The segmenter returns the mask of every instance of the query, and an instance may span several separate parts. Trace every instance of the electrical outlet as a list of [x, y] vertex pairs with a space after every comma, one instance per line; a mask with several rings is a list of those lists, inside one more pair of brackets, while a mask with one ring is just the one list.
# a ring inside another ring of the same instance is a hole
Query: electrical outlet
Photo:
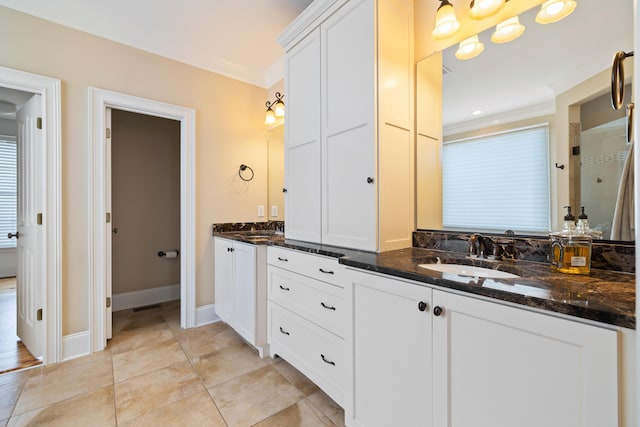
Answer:
[[278, 216], [278, 206], [276, 205], [272, 205], [271, 208], [271, 217], [273, 217], [274, 218]]
[[260, 217], [264, 217], [265, 215], [265, 209], [263, 205], [258, 205], [257, 208], [257, 216]]

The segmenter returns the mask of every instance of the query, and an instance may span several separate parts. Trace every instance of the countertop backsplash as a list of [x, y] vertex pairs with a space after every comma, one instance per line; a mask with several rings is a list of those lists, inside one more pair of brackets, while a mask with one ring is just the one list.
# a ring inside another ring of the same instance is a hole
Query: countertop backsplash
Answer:
[[212, 224], [211, 234], [226, 232], [242, 232], [265, 231], [265, 230], [284, 233], [284, 221], [265, 221], [263, 222], [228, 223], [218, 223]]
[[[631, 242], [600, 242], [594, 239], [592, 247], [591, 268], [631, 273], [635, 273], [635, 244]], [[413, 233], [413, 247], [442, 250], [460, 253], [466, 253], [468, 249], [468, 240], [471, 233], [436, 230], [418, 230]], [[550, 240], [544, 237], [509, 236], [486, 233], [487, 236], [513, 239], [515, 251], [518, 260], [548, 263], [550, 252]]]

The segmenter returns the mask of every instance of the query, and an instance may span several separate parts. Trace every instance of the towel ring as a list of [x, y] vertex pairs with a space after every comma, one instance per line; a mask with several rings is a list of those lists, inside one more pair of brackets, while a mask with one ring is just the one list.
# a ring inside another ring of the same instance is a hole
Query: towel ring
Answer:
[[624, 102], [624, 93], [625, 79], [623, 62], [625, 58], [635, 55], [634, 52], [626, 53], [623, 51], [619, 51], [614, 54], [611, 76], [611, 95], [612, 107], [616, 110], [620, 110]]
[[[251, 181], [254, 177], [254, 172], [252, 168], [244, 164], [241, 164], [239, 169], [238, 174], [243, 181]], [[249, 178], [245, 178], [242, 173], [248, 169], [251, 173], [251, 174]]]

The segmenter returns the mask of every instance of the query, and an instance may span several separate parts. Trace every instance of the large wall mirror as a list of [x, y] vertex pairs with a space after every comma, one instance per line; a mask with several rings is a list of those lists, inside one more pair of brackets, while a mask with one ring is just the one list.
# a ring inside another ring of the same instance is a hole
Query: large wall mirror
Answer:
[[283, 192], [284, 182], [284, 123], [268, 129], [266, 133], [266, 138], [268, 146], [268, 217], [269, 221], [284, 221], [284, 196]]
[[[483, 53], [467, 61], [455, 58], [457, 44], [417, 62], [417, 229], [451, 229], [474, 232], [479, 230], [462, 226], [448, 227], [442, 223], [442, 143], [472, 139], [483, 135], [498, 134], [543, 125], [548, 130], [549, 148], [546, 168], [549, 190], [549, 230], [535, 233], [514, 229], [519, 234], [544, 234], [561, 226], [564, 205], [571, 205], [575, 211], [584, 205], [591, 225], [603, 231], [603, 237], [609, 240], [613, 212], [630, 144], [625, 141], [625, 109], [614, 111], [609, 98], [611, 64], [615, 51], [633, 51], [633, 2], [615, 0], [611, 2], [581, 1], [571, 15], [559, 22], [546, 25], [534, 23], [537, 6], [519, 15], [520, 22], [527, 28], [521, 37], [509, 43], [495, 44], [490, 41], [494, 26], [478, 35], [486, 47]], [[624, 63], [627, 82], [631, 82], [634, 62], [630, 59]], [[480, 189], [488, 195], [502, 190], [499, 185]], [[469, 168], [493, 167], [471, 159]], [[627, 85], [625, 104], [631, 101], [631, 86]], [[442, 118], [438, 115], [439, 105], [432, 100], [441, 97]], [[474, 205], [464, 209], [490, 209], [490, 206]], [[506, 171], [502, 179], [508, 180], [510, 175]]]

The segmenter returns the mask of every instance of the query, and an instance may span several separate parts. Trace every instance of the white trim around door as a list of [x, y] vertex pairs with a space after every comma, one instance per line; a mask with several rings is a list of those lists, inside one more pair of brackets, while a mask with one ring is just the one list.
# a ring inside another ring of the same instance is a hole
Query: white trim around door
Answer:
[[0, 66], [0, 86], [41, 95], [43, 115], [42, 124], [44, 139], [44, 174], [40, 177], [44, 190], [43, 198], [41, 260], [43, 267], [42, 276], [39, 280], [43, 306], [42, 331], [43, 364], [58, 363], [61, 357], [62, 336], [61, 315], [62, 311], [61, 284], [61, 137], [61, 85], [60, 80]]
[[181, 243], [180, 254], [181, 284], [181, 326], [186, 329], [195, 326], [196, 303], [195, 286], [195, 110], [188, 108], [91, 87], [89, 87], [89, 135], [90, 147], [89, 152], [90, 224], [91, 230], [89, 238], [90, 270], [90, 325], [92, 352], [103, 350], [106, 345], [106, 275], [107, 257], [106, 244], [108, 228], [106, 221], [106, 161], [105, 144], [106, 130], [105, 117], [107, 108], [112, 108], [176, 120], [181, 122], [180, 151]]

